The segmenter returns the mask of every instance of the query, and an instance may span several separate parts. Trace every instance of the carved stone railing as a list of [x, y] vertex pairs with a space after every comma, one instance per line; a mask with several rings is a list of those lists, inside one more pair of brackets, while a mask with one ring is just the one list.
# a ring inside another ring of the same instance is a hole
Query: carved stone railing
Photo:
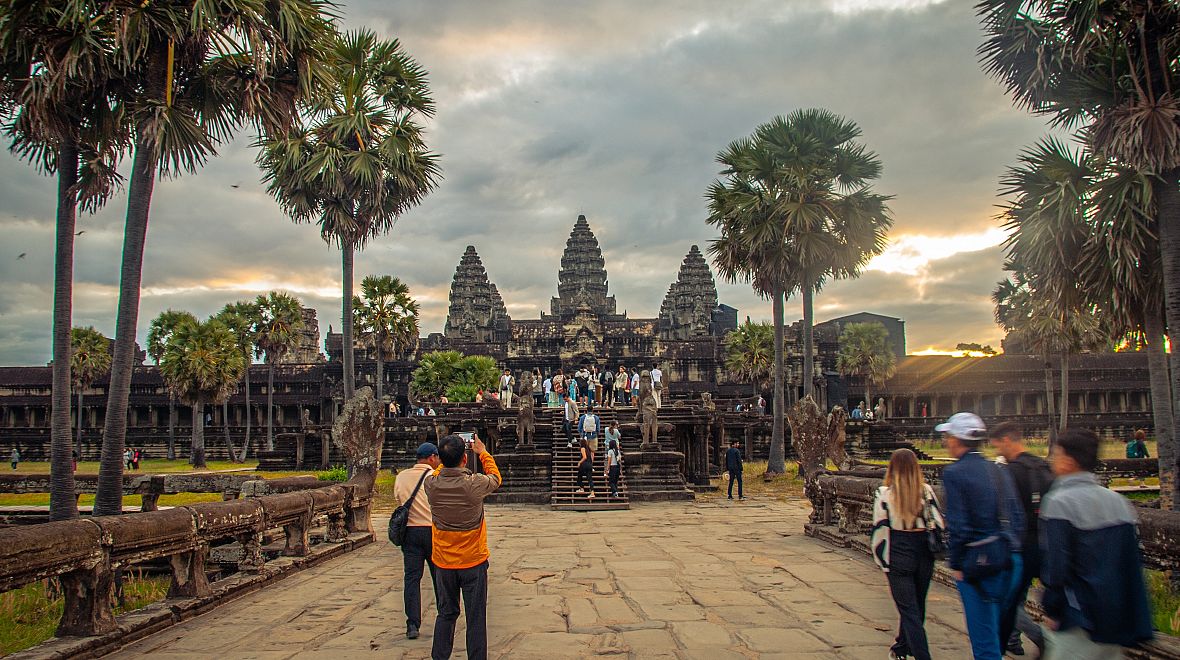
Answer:
[[[818, 477], [811, 521], [805, 525], [805, 534], [838, 546], [870, 553], [867, 535], [871, 529], [873, 496], [881, 483], [880, 478], [871, 476], [851, 476], [847, 474], [823, 474]], [[1175, 574], [1180, 567], [1180, 512], [1136, 507], [1143, 564], [1147, 567]], [[1156, 639], [1133, 649], [1128, 649], [1128, 658], [1164, 658], [1180, 660], [1180, 639], [1160, 634]], [[935, 575], [941, 583], [954, 584], [946, 567], [939, 566]], [[1031, 607], [1038, 607], [1036, 594], [1030, 594]], [[1131, 463], [1126, 459], [1116, 459], [1105, 464], [1124, 462]]]
[[[129, 473], [123, 475], [123, 495], [141, 495], [141, 511], [155, 511], [160, 495], [184, 493], [221, 493], [226, 500], [237, 498], [241, 493], [243, 484], [259, 479], [253, 472], [210, 472], [163, 474], [143, 474]], [[0, 473], [0, 494], [51, 493], [52, 487], [50, 474], [10, 473]], [[98, 476], [93, 474], [74, 474], [75, 495], [97, 493]]]
[[373, 539], [369, 520], [370, 494], [352, 483], [325, 485], [305, 481], [301, 490], [117, 516], [91, 517], [0, 529], [0, 593], [48, 578], [59, 577], [65, 597], [64, 614], [56, 632], [59, 637], [104, 635], [117, 629], [110, 602], [116, 571], [142, 562], [167, 559], [173, 572], [168, 598], [201, 598], [213, 592], [205, 568], [210, 549], [214, 544], [239, 543], [242, 550], [237, 569], [245, 573], [264, 571], [268, 560], [263, 544], [267, 531], [279, 528], [286, 540], [278, 555], [303, 558], [313, 550], [308, 536], [316, 520], [325, 519], [324, 544], [352, 543], [358, 546]]

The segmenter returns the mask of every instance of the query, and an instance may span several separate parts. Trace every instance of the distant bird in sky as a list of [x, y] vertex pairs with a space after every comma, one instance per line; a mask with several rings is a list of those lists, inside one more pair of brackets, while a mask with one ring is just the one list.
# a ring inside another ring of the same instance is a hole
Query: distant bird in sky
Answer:
[[19, 254], [17, 258], [19, 260], [24, 259], [27, 253], [23, 252]]
[[79, 236], [85, 233], [87, 231], [85, 230], [81, 230], [77, 232], [76, 231], [75, 236]]
[[236, 189], [240, 188], [240, 184], [231, 184], [231, 188]]

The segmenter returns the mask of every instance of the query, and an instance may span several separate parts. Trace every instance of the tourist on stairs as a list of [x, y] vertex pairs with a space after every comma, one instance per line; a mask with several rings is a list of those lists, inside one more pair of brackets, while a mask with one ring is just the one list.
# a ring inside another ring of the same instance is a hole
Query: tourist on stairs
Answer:
[[[609, 485], [611, 498], [619, 498], [618, 488], [621, 474], [621, 468], [623, 459], [620, 445], [617, 439], [618, 435], [616, 427], [615, 439], [611, 439], [608, 431], [608, 440], [606, 441], [607, 453], [605, 475]], [[617, 422], [613, 422], [612, 426], [617, 427]]]
[[486, 624], [488, 552], [484, 499], [502, 484], [501, 476], [495, 461], [477, 435], [471, 445], [480, 463], [482, 473], [473, 473], [467, 466], [467, 447], [462, 437], [451, 433], [441, 440], [438, 452], [443, 466], [435, 477], [427, 480], [424, 486], [432, 512], [433, 559], [438, 613], [435, 626], [431, 657], [437, 660], [446, 660], [452, 654], [455, 626], [460, 610], [460, 597], [466, 613], [466, 646], [469, 659], [482, 660], [487, 658], [487, 641]]
[[585, 413], [580, 416], [578, 423], [578, 429], [581, 439], [585, 441], [593, 452], [597, 452], [598, 446], [598, 438], [601, 427], [601, 419], [593, 410], [593, 404], [588, 404]]
[[399, 504], [412, 500], [410, 507], [405, 539], [401, 548], [403, 553], [403, 592], [407, 624], [407, 639], [418, 639], [421, 624], [421, 581], [424, 563], [429, 567], [432, 589], [435, 582], [435, 568], [432, 558], [432, 515], [428, 497], [421, 488], [440, 464], [438, 449], [433, 443], [422, 443], [417, 450], [417, 462], [411, 467], [400, 472], [395, 481], [394, 495]]
[[588, 500], [595, 499], [595, 494], [593, 476], [593, 469], [594, 453], [587, 441], [584, 439], [580, 441], [580, 460], [577, 466], [577, 494], [583, 494], [586, 492], [584, 482], [588, 482], [589, 490]]
[[891, 594], [900, 617], [899, 630], [888, 656], [892, 659], [913, 657], [917, 660], [930, 660], [931, 656], [924, 626], [926, 611], [926, 597], [933, 574], [935, 557], [932, 553], [929, 540], [932, 528], [939, 535], [945, 527], [934, 492], [926, 483], [915, 454], [910, 449], [898, 449], [892, 453], [882, 487], [877, 490], [873, 510], [873, 527], [870, 541], [873, 558], [886, 574]]
[[619, 451], [621, 452], [622, 448], [621, 435], [617, 419], [611, 421], [611, 422], [604, 432], [604, 438], [605, 444], [609, 449], [609, 446], [612, 441], [616, 443]]
[[566, 448], [573, 448], [573, 431], [574, 425], [579, 421], [579, 410], [572, 392], [567, 392], [565, 395], [564, 411], [562, 427], [567, 443]]

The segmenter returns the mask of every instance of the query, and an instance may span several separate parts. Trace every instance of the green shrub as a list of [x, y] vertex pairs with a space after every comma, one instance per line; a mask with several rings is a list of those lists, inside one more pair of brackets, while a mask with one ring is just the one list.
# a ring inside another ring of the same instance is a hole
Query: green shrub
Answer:
[[346, 482], [348, 479], [348, 472], [346, 466], [335, 466], [328, 470], [316, 473], [317, 479], [321, 481], [340, 482]]

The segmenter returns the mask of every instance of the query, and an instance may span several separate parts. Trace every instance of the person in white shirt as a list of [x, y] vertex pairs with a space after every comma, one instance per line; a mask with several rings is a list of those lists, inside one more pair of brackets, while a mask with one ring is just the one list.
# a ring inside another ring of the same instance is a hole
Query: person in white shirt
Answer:
[[639, 385], [640, 373], [637, 367], [632, 370], [631, 383], [631, 400], [634, 405], [638, 405]]
[[499, 380], [499, 397], [504, 408], [511, 407], [512, 401], [512, 388], [514, 379], [511, 375], [510, 370], [505, 369]]
[[548, 378], [545, 378], [543, 382], [543, 390], [545, 398], [545, 407], [554, 407], [553, 388], [552, 377]]
[[580, 411], [576, 402], [568, 391], [565, 396], [563, 423], [563, 429], [567, 442], [567, 448], [573, 448], [572, 440], [574, 427], [577, 425], [580, 415]]
[[433, 586], [435, 569], [432, 559], [432, 516], [429, 501], [424, 489], [418, 486], [428, 480], [441, 463], [436, 446], [432, 443], [423, 443], [417, 450], [417, 462], [411, 467], [400, 472], [395, 479], [394, 495], [400, 504], [406, 502], [413, 496], [407, 523], [407, 533], [402, 547], [404, 567], [403, 595], [407, 620], [407, 639], [417, 639], [421, 624], [421, 579], [423, 575], [423, 562], [429, 567]]
[[651, 371], [650, 372], [652, 380], [653, 396], [654, 396], [657, 408], [662, 406], [662, 392], [663, 388], [662, 379], [662, 371], [659, 369], [658, 364], [653, 362]]

